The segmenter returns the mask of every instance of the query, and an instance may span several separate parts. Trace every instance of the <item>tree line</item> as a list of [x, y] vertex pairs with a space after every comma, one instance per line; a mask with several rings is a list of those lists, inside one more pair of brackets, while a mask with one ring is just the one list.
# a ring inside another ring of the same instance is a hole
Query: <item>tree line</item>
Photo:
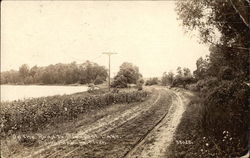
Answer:
[[100, 84], [107, 80], [106, 79], [108, 75], [107, 70], [104, 66], [101, 66], [96, 63], [90, 62], [91, 61], [87, 61], [81, 64], [76, 64], [76, 62], [73, 62], [69, 64], [65, 64], [59, 63], [54, 65], [44, 66], [45, 67], [34, 66], [30, 68], [27, 64], [24, 64], [20, 66], [18, 71], [13, 70], [2, 72], [1, 73], [1, 84], [73, 84], [77, 83], [82, 84], [90, 84], [88, 83]]
[[192, 74], [190, 69], [185, 67], [183, 68], [179, 67], [176, 69], [176, 73], [171, 72], [173, 71], [165, 72], [164, 72], [160, 80], [158, 77], [153, 77], [146, 80], [145, 84], [146, 86], [157, 85], [167, 86], [174, 87], [178, 87], [187, 88], [187, 84], [188, 85], [195, 83], [196, 83], [197, 80], [193, 74]]

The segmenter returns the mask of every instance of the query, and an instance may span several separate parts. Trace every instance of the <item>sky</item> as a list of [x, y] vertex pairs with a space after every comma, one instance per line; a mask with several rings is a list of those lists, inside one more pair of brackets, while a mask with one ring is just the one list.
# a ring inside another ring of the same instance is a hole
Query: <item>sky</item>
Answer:
[[208, 46], [199, 44], [198, 39], [190, 34], [185, 34], [180, 20], [177, 20], [177, 15], [175, 11], [175, 1], [129, 1], [124, 2], [118, 1], [34, 1], [2, 1], [1, 16], [1, 72], [12, 69], [17, 70], [23, 64], [27, 64], [31, 67], [35, 65], [42, 66], [59, 63], [70, 63], [74, 61], [78, 63], [82, 63], [88, 60], [92, 61], [104, 66], [108, 67], [108, 57], [101, 52], [114, 52], [118, 54], [111, 56], [111, 75], [114, 76], [119, 70], [119, 66], [124, 62], [130, 62], [139, 67], [140, 71], [144, 77], [160, 77], [166, 71], [175, 71], [178, 66], [185, 67], [195, 70], [196, 66], [196, 60], [200, 57], [209, 54]]

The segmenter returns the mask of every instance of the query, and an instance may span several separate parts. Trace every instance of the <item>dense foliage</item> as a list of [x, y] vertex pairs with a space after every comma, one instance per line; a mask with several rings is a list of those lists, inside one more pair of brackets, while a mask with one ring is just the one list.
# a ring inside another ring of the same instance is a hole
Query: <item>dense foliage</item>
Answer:
[[161, 80], [161, 84], [165, 86], [168, 85], [171, 87], [178, 87], [187, 88], [187, 85], [191, 84], [196, 82], [196, 80], [193, 76], [189, 68], [184, 68], [178, 67], [176, 71], [177, 71], [177, 72], [176, 76], [173, 72], [167, 72], [169, 73], [164, 72], [162, 77]]
[[145, 85], [148, 86], [154, 85], [158, 85], [159, 83], [159, 81], [157, 77], [152, 77], [154, 78], [151, 78], [147, 80], [146, 81]]
[[[220, 153], [220, 157], [229, 157], [240, 152], [236, 150], [246, 150], [247, 146], [247, 123], [249, 122], [248, 113], [249, 112], [248, 105], [249, 86], [245, 83], [249, 81], [249, 41], [250, 37], [249, 30], [249, 8], [250, 2], [247, 0], [240, 0], [236, 1], [230, 0], [189, 0], [187, 1], [181, 1], [177, 2], [177, 10], [179, 17], [187, 31], [194, 30], [199, 31], [201, 43], [202, 42], [210, 45], [210, 54], [205, 59], [199, 58], [196, 63], [197, 68], [194, 72], [194, 76], [198, 80], [197, 85], [197, 89], [200, 93], [200, 103], [202, 108], [199, 112], [202, 117], [202, 126], [203, 132], [207, 134], [211, 139], [215, 140], [216, 148], [215, 153]], [[231, 134], [232, 138], [231, 144], [227, 144], [223, 138], [224, 134], [224, 130]]]
[[116, 76], [115, 75], [114, 80], [111, 85], [113, 87], [120, 88], [124, 88], [128, 86], [128, 84], [136, 84], [138, 79], [140, 79], [142, 76], [139, 71], [139, 68], [131, 63], [124, 62], [120, 67], [120, 69]]
[[[208, 93], [204, 101], [205, 107], [204, 105], [203, 118], [203, 126], [206, 132], [210, 134], [212, 133], [218, 137], [224, 138], [222, 135], [223, 131], [230, 131], [234, 138], [240, 134], [245, 134], [244, 139], [246, 139], [246, 133], [242, 132], [247, 130], [248, 122], [248, 99], [249, 91], [247, 85], [241, 83], [235, 80], [235, 82], [227, 81], [223, 81], [218, 84], [220, 85], [209, 87]], [[239, 142], [243, 143], [243, 140]]]
[[11, 70], [11, 71], [2, 72], [1, 75], [1, 84], [70, 84], [79, 83], [83, 84], [90, 83], [100, 84], [104, 82], [106, 80], [107, 76], [107, 72], [106, 68], [95, 63], [89, 62], [91, 61], [86, 61], [85, 63], [79, 64], [79, 65], [74, 62], [69, 64], [64, 64], [58, 63], [60, 64], [51, 65], [43, 67], [34, 66], [30, 69], [29, 66], [25, 64], [20, 67], [18, 71]]
[[71, 120], [77, 118], [79, 114], [83, 114], [88, 112], [102, 108], [111, 104], [122, 103], [128, 103], [142, 101], [149, 95], [146, 91], [133, 91], [131, 92], [107, 93], [104, 92], [100, 94], [94, 95], [86, 95], [76, 94], [70, 95], [56, 96], [37, 98], [21, 101], [6, 102], [2, 103], [1, 108], [0, 114], [1, 122], [1, 135], [4, 136], [17, 132], [23, 132], [36, 131], [41, 128], [43, 128], [47, 125], [58, 123], [62, 120], [64, 121]]
[[172, 72], [167, 72], [169, 73], [164, 72], [162, 78], [161, 79], [161, 83], [163, 86], [172, 85], [174, 78], [174, 73]]
[[141, 78], [137, 80], [136, 87], [139, 89], [137, 90], [142, 90], [143, 88], [144, 80]]
[[179, 15], [179, 19], [181, 19], [186, 30], [197, 30], [200, 34], [200, 41], [210, 45], [210, 55], [205, 59], [199, 59], [197, 62], [198, 72], [202, 72], [203, 68], [206, 67], [207, 71], [207, 75], [211, 75], [216, 76], [222, 67], [230, 67], [238, 78], [245, 81], [249, 80], [249, 68], [248, 70], [249, 62], [249, 41], [250, 37], [249, 30], [249, 1], [245, 0], [234, 1], [230, 0], [219, 0], [221, 1], [213, 0], [210, 1], [206, 0], [190, 0], [186, 1], [179, 1], [177, 4], [177, 11]]

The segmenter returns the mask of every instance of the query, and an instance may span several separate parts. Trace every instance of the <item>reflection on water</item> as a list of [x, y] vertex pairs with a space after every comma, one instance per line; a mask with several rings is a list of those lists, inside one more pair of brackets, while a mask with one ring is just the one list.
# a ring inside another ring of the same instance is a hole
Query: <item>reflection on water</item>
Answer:
[[86, 91], [88, 87], [84, 86], [57, 86], [31, 85], [1, 85], [1, 101], [10, 101], [27, 98], [39, 97], [57, 95], [70, 94], [78, 92]]

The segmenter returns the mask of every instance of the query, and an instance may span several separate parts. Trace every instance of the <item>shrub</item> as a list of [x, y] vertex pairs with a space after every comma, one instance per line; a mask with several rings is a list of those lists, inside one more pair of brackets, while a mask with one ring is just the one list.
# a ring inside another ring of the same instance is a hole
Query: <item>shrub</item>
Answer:
[[138, 90], [142, 90], [143, 88], [142, 87], [144, 83], [144, 80], [141, 78], [137, 80], [137, 82], [136, 87], [137, 85]]
[[235, 146], [234, 153], [237, 153], [240, 148], [238, 147], [246, 146], [247, 141], [248, 121], [249, 123], [248, 112], [249, 112], [248, 105], [249, 88], [247, 85], [240, 83], [236, 81], [222, 81], [216, 86], [212, 88], [208, 88], [207, 93], [204, 97], [203, 107], [202, 114], [203, 118], [202, 119], [202, 123], [203, 131], [208, 135], [214, 138], [220, 142], [218, 146], [222, 149], [225, 149], [227, 145], [224, 141], [224, 131], [229, 131], [230, 135], [234, 140], [230, 146]]
[[207, 94], [208, 92], [209, 91], [213, 88], [218, 86], [220, 84], [219, 80], [215, 77], [209, 77], [205, 79], [203, 79], [198, 81], [196, 85], [197, 90], [200, 91], [201, 94]]
[[94, 85], [102, 84], [104, 80], [98, 76], [94, 81]]
[[233, 69], [229, 67], [225, 66], [223, 67], [221, 67], [219, 72], [218, 77], [222, 80], [231, 80], [235, 78], [234, 74], [233, 73]]
[[145, 84], [146, 86], [157, 85], [159, 81], [157, 77], [153, 77], [155, 78], [151, 78], [147, 80]]
[[113, 82], [111, 83], [111, 87], [118, 88], [126, 88], [127, 86], [127, 82], [128, 84], [127, 79], [125, 76], [121, 75], [116, 77], [115, 77]]
[[191, 91], [198, 91], [197, 85], [195, 84], [190, 84], [186, 86], [186, 90], [187, 89]]
[[186, 88], [187, 85], [197, 82], [196, 81], [192, 76], [186, 76], [188, 77], [182, 76], [177, 76], [173, 81], [172, 87], [176, 87], [181, 86], [184, 88]]

